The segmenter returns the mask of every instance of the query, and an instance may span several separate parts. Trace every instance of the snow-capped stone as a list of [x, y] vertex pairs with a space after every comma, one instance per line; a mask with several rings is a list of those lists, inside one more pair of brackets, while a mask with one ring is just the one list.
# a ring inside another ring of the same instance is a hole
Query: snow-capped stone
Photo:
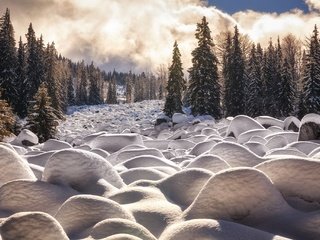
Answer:
[[66, 150], [62, 150], [52, 155], [45, 165], [43, 176], [43, 180], [52, 183], [57, 183], [67, 185], [73, 188], [78, 191], [86, 193], [90, 192], [99, 179], [103, 179], [112, 185], [120, 189], [124, 184], [121, 178], [117, 172], [113, 169], [112, 165], [99, 155], [94, 153], [82, 150], [74, 149], [68, 149]]
[[50, 139], [43, 143], [42, 151], [46, 151], [59, 150], [65, 149], [72, 148], [72, 146], [70, 144], [63, 141], [61, 141], [54, 139]]
[[86, 232], [83, 234], [88, 234], [86, 230], [90, 228], [97, 223], [103, 220], [113, 218], [121, 218], [129, 220], [134, 221], [132, 214], [119, 204], [114, 201], [102, 197], [90, 195], [78, 195], [72, 197], [65, 201], [55, 216], [55, 217], [61, 225], [69, 237], [71, 236], [76, 237], [76, 236], [80, 237], [83, 232]]
[[30, 240], [44, 240], [42, 239], [51, 240], [70, 240], [66, 234], [61, 226], [57, 220], [48, 214], [41, 212], [20, 212], [22, 213], [17, 213], [11, 216], [2, 223], [0, 231], [1, 231], [1, 236], [3, 240], [15, 240], [19, 239]]
[[291, 117], [287, 117], [284, 121], [284, 130], [290, 130], [296, 132], [300, 131], [299, 130], [300, 122], [300, 120], [293, 116], [289, 116]]
[[25, 146], [30, 146], [37, 145], [39, 143], [39, 139], [38, 138], [34, 133], [27, 129], [23, 129], [19, 134], [19, 135], [10, 143], [14, 145]]
[[207, 154], [209, 155], [201, 155], [192, 160], [191, 161], [186, 167], [187, 168], [199, 168], [209, 170], [215, 173], [225, 169], [230, 168], [230, 165], [225, 161], [219, 157], [218, 156]]
[[313, 114], [309, 114], [305, 115], [301, 121], [299, 131], [299, 141], [305, 141], [316, 140], [320, 140], [320, 115], [312, 113]]
[[188, 121], [188, 116], [186, 114], [178, 113], [174, 113], [172, 117], [172, 122], [175, 124], [184, 123]]
[[280, 129], [284, 129], [284, 122], [278, 119], [268, 116], [258, 116], [260, 117], [256, 117], [255, 120], [259, 122], [260, 124], [266, 128], [268, 128], [272, 126], [276, 126], [282, 128]]
[[91, 148], [100, 148], [107, 151], [107, 152], [112, 153], [117, 151], [126, 146], [134, 144], [138, 144], [143, 145], [143, 141], [141, 135], [136, 134], [132, 133], [134, 134], [104, 134], [99, 136], [92, 140], [89, 144]]
[[124, 219], [118, 218], [115, 218], [111, 219], [107, 219], [100, 222], [95, 225], [92, 229], [90, 233], [90, 236], [94, 239], [104, 239], [107, 237], [117, 235], [123, 233], [124, 233], [138, 237], [138, 239], [149, 240], [156, 240], [156, 238], [150, 233], [151, 232], [141, 225], [135, 222]]
[[160, 240], [181, 240], [202, 239], [215, 240], [213, 239], [234, 240], [258, 240], [290, 240], [286, 238], [270, 234], [270, 233], [259, 230], [245, 226], [241, 224], [220, 220], [220, 221], [209, 219], [196, 219], [177, 223], [172, 225], [166, 229], [159, 239]]
[[126, 184], [129, 184], [135, 181], [144, 179], [145, 180], [159, 180], [168, 176], [168, 175], [158, 170], [149, 168], [139, 167], [141, 168], [133, 168], [126, 171], [121, 172], [120, 175]]
[[240, 134], [250, 130], [259, 129], [264, 129], [264, 128], [260, 123], [253, 119], [247, 116], [243, 115], [238, 115], [240, 116], [237, 116], [231, 121], [226, 133], [226, 136], [232, 136], [236, 138], [238, 138], [238, 137]]
[[10, 181], [20, 179], [36, 180], [36, 178], [34, 174], [30, 168], [27, 161], [21, 158], [21, 156], [19, 155], [14, 151], [7, 147], [3, 145], [0, 145], [0, 160], [1, 158], [0, 165], [0, 169], [2, 169], [0, 172], [0, 186]]

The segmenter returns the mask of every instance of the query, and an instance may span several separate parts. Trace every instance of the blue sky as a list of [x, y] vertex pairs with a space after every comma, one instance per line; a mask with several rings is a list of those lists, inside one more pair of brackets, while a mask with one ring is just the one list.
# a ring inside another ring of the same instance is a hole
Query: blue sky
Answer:
[[290, 11], [291, 9], [298, 8], [308, 13], [308, 6], [306, 5], [304, 0], [209, 0], [209, 4], [215, 6], [219, 9], [231, 14], [243, 10], [253, 10], [261, 12], [275, 12], [280, 13]]

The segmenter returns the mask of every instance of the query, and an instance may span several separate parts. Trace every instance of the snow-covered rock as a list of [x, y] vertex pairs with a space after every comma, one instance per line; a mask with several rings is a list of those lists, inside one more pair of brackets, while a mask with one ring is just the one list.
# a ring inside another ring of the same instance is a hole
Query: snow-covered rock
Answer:
[[19, 134], [11, 143], [11, 144], [21, 146], [30, 146], [37, 145], [39, 143], [39, 139], [38, 138], [34, 133], [27, 129], [23, 129]]
[[184, 123], [188, 121], [188, 116], [184, 114], [180, 113], [174, 113], [172, 117], [172, 122], [175, 124]]
[[299, 131], [299, 141], [319, 140], [320, 140], [320, 115], [316, 114], [306, 114], [301, 121]]
[[231, 121], [226, 133], [226, 136], [232, 136], [236, 138], [242, 133], [246, 132], [250, 130], [260, 129], [264, 129], [264, 128], [260, 123], [253, 119], [247, 116], [243, 115], [238, 115], [240, 116], [237, 116]]

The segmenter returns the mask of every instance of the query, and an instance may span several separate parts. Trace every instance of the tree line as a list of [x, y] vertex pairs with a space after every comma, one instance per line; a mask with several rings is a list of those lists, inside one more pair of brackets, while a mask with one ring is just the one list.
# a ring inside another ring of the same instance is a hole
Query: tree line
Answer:
[[182, 106], [190, 106], [193, 115], [211, 115], [217, 119], [244, 114], [254, 117], [264, 115], [281, 118], [291, 115], [301, 118], [308, 113], [320, 113], [320, 46], [317, 26], [315, 26], [311, 37], [306, 39], [305, 47], [296, 37], [290, 34], [274, 43], [271, 38], [268, 45], [264, 50], [259, 43], [255, 44], [244, 35], [240, 34], [236, 25], [233, 33], [226, 32], [219, 35], [218, 44], [214, 45], [207, 19], [203, 17], [196, 30], [195, 36], [198, 42], [197, 46], [192, 52], [192, 67], [188, 69], [189, 77], [188, 84], [184, 79], [181, 55], [176, 41], [174, 45], [172, 63], [169, 69], [167, 89], [168, 93], [165, 104], [164, 112], [169, 116], [176, 112], [182, 112]]

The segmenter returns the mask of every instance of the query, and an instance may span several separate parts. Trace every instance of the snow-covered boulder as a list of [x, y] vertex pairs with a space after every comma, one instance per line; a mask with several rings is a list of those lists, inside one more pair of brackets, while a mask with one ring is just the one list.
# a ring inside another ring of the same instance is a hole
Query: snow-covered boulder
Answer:
[[133, 168], [126, 171], [121, 172], [120, 175], [126, 184], [129, 184], [135, 181], [143, 179], [148, 180], [159, 180], [168, 176], [168, 175], [158, 170], [150, 168], [138, 167], [140, 168]]
[[44, 240], [42, 239], [51, 240], [70, 240], [66, 234], [61, 226], [57, 220], [48, 214], [41, 212], [20, 212], [22, 213], [17, 213], [11, 216], [2, 223], [0, 231], [3, 240], [16, 240], [20, 239], [27, 240]]
[[19, 155], [14, 151], [7, 147], [3, 145], [0, 145], [0, 170], [1, 168], [0, 175], [0, 186], [10, 181], [19, 179], [23, 179], [36, 180], [36, 178], [34, 174], [30, 168], [27, 161], [25, 160]]
[[187, 122], [188, 120], [188, 116], [184, 114], [180, 113], [174, 113], [172, 117], [172, 121], [174, 124], [178, 124]]
[[193, 148], [195, 145], [196, 144], [188, 140], [183, 139], [179, 139], [177, 140], [173, 140], [169, 142], [168, 147], [168, 148], [173, 149], [182, 149], [187, 150]]
[[247, 142], [243, 145], [246, 147], [252, 152], [261, 157], [263, 157], [265, 155], [268, 150], [268, 149], [265, 145], [258, 142], [249, 142], [251, 141]]
[[264, 128], [260, 123], [253, 119], [247, 116], [243, 115], [238, 115], [231, 121], [226, 133], [226, 136], [232, 136], [236, 138], [242, 133], [246, 132], [250, 130], [259, 129], [264, 129]]
[[62, 186], [55, 185], [44, 182], [39, 181], [27, 180], [15, 180], [7, 183], [0, 187], [0, 209], [7, 212], [12, 213], [34, 211], [38, 211], [45, 212], [49, 214], [54, 215], [63, 203], [66, 200], [73, 195], [77, 194], [77, 192]]
[[286, 148], [294, 148], [307, 155], [309, 154], [315, 149], [320, 147], [320, 144], [318, 143], [311, 142], [307, 141], [300, 141], [298, 142], [294, 142], [286, 146]]
[[206, 152], [208, 152], [215, 144], [216, 146], [216, 141], [212, 140], [206, 140], [208, 141], [204, 141], [197, 144], [193, 147], [189, 153], [191, 155], [198, 156], [205, 153]]
[[210, 178], [204, 186], [201, 191], [192, 204], [184, 213], [185, 219], [203, 219], [201, 218], [244, 221], [247, 223], [257, 224], [280, 214], [283, 214], [289, 207], [282, 197], [281, 193], [274, 187], [270, 179], [261, 171], [250, 168], [236, 168], [228, 170], [222, 171]]
[[281, 120], [268, 116], [258, 116], [260, 117], [256, 117], [255, 120], [259, 122], [260, 124], [266, 128], [268, 128], [272, 126], [281, 127], [279, 128], [284, 129], [284, 122]]
[[299, 131], [299, 141], [303, 141], [318, 140], [320, 141], [320, 115], [316, 114], [306, 114], [301, 121]]
[[80, 192], [87, 193], [94, 191], [94, 187], [99, 179], [103, 179], [112, 185], [120, 189], [124, 184], [121, 178], [109, 162], [99, 155], [94, 153], [82, 150], [74, 149], [68, 149], [66, 150], [62, 150], [52, 155], [45, 165], [43, 176], [43, 180], [48, 182], [53, 183], [63, 184], [71, 187]]
[[320, 162], [314, 160], [298, 158], [285, 158], [281, 159], [278, 159], [267, 161], [255, 167], [265, 173], [272, 181], [275, 186], [281, 191], [284, 196], [289, 197], [298, 197], [306, 201], [320, 201]]
[[288, 240], [290, 239], [278, 236], [259, 230], [239, 224], [231, 222], [220, 220], [220, 221], [209, 219], [196, 219], [177, 223], [172, 225], [166, 229], [159, 239], [160, 240], [188, 240], [199, 239], [214, 240], [218, 239], [229, 240], [272, 240]]
[[293, 116], [289, 116], [291, 117], [287, 117], [284, 121], [284, 130], [287, 130], [297, 132], [299, 131], [300, 121], [300, 120]]
[[27, 129], [23, 129], [19, 134], [11, 143], [14, 145], [23, 146], [30, 146], [37, 145], [39, 142], [38, 136], [34, 134], [34, 133]]
[[257, 136], [261, 137], [265, 137], [273, 133], [269, 130], [265, 129], [254, 129], [242, 133], [238, 136], [237, 141], [238, 143], [242, 144], [249, 141], [252, 137]]
[[135, 236], [139, 239], [148, 240], [156, 240], [156, 238], [143, 226], [133, 221], [131, 221], [124, 219], [118, 218], [115, 218], [111, 219], [107, 219], [100, 222], [95, 225], [92, 229], [90, 233], [90, 236], [94, 239], [105, 239], [108, 237], [121, 234], [126, 234]]
[[263, 159], [248, 149], [241, 145], [236, 143], [226, 142], [222, 142], [217, 144], [208, 152], [211, 154], [216, 155], [221, 158], [225, 161], [232, 167], [252, 167], [264, 161]]
[[102, 197], [90, 195], [78, 195], [70, 198], [63, 204], [55, 216], [55, 217], [61, 225], [69, 237], [83, 237], [82, 234], [88, 234], [88, 230], [92, 227], [97, 223], [103, 220], [113, 218], [121, 218], [129, 220], [134, 221], [132, 214], [119, 204], [114, 201]]
[[49, 158], [56, 152], [52, 151], [47, 151], [49, 152], [45, 152], [34, 155], [25, 155], [24, 157], [28, 162], [29, 163], [44, 167]]
[[165, 179], [159, 181], [156, 185], [170, 201], [178, 205], [184, 209], [190, 205], [196, 197], [209, 178], [214, 174], [208, 170], [200, 169], [185, 169]]
[[68, 143], [63, 141], [61, 141], [54, 139], [51, 139], [47, 140], [47, 141], [43, 143], [42, 151], [46, 151], [59, 150], [71, 148], [73, 147]]
[[192, 160], [191, 161], [186, 167], [187, 168], [199, 168], [209, 170], [215, 173], [225, 169], [230, 168], [230, 165], [225, 161], [219, 157], [214, 155], [209, 154], [207, 155], [201, 155]]
[[138, 144], [143, 145], [143, 141], [141, 135], [132, 133], [134, 134], [104, 134], [97, 137], [92, 140], [88, 145], [92, 148], [100, 148], [109, 152], [109, 153], [113, 153], [121, 149], [126, 146], [134, 144]]

